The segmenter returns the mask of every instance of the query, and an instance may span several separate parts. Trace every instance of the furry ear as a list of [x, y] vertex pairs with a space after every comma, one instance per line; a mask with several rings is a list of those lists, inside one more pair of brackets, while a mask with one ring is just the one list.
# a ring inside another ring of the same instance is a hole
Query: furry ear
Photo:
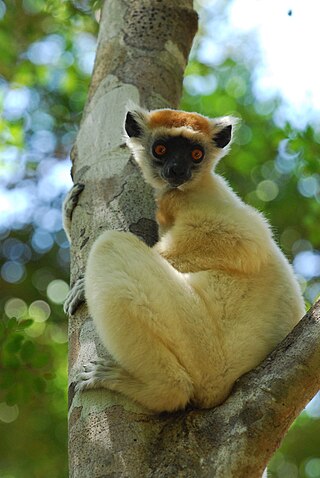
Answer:
[[232, 134], [232, 124], [230, 124], [224, 127], [214, 135], [213, 140], [217, 147], [219, 148], [223, 148], [229, 144], [231, 140]]
[[221, 149], [225, 148], [231, 142], [235, 129], [240, 121], [240, 119], [236, 117], [230, 116], [224, 116], [226, 117], [214, 118], [212, 121], [214, 127], [212, 139], [216, 146]]
[[141, 138], [145, 130], [145, 126], [147, 125], [149, 112], [145, 110], [131, 101], [129, 101], [127, 105], [127, 111], [124, 125], [124, 129], [126, 134], [129, 138]]
[[133, 137], [140, 137], [142, 134], [142, 129], [140, 125], [137, 121], [133, 113], [129, 111], [128, 111], [126, 116], [125, 123], [124, 127], [126, 132], [130, 138]]

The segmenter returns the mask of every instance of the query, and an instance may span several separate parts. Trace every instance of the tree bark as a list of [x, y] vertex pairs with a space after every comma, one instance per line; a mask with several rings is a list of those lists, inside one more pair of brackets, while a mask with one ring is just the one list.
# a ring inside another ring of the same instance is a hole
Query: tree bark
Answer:
[[[103, 390], [74, 393], [76, 375], [84, 364], [106, 353], [97, 336], [84, 304], [70, 320], [69, 333], [69, 439], [70, 478], [127, 477], [133, 478], [150, 477], [223, 477], [252, 478], [261, 476], [263, 470], [293, 420], [311, 397], [317, 392], [320, 375], [320, 303], [315, 307], [275, 351], [255, 370], [240, 379], [226, 402], [215, 409], [203, 411], [189, 411], [157, 416], [147, 415], [144, 410], [121, 395]], [[73, 215], [72, 232], [71, 283], [84, 272], [87, 255], [94, 240], [101, 231], [107, 229], [130, 230], [151, 246], [157, 240], [157, 228], [154, 219], [154, 204], [152, 192], [142, 178], [122, 140], [122, 127], [126, 101], [130, 99], [148, 108], [177, 107], [181, 93], [183, 75], [192, 41], [197, 28], [197, 16], [192, 7], [192, 0], [107, 0], [103, 6], [95, 67], [80, 130], [72, 153], [74, 181], [86, 184]]]

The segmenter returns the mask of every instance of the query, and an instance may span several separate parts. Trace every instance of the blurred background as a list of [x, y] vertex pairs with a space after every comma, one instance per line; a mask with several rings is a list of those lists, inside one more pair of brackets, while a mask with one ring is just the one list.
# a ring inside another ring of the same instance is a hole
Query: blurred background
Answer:
[[[0, 0], [0, 310], [0, 478], [67, 478], [67, 320], [62, 311], [62, 304], [68, 291], [69, 246], [61, 224], [61, 203], [71, 184], [69, 154], [77, 133], [94, 60], [100, 3], [88, 0]], [[231, 154], [222, 160], [219, 169], [243, 199], [265, 213], [273, 225], [275, 237], [294, 266], [308, 306], [320, 295], [320, 72], [318, 62], [320, 7], [318, 0], [279, 0], [275, 3], [264, 0], [199, 0], [196, 4], [200, 17], [200, 28], [186, 73], [181, 108], [211, 116], [237, 114], [242, 120]], [[281, 447], [270, 463], [270, 476], [285, 478], [320, 478], [320, 398], [316, 396], [292, 426]]]

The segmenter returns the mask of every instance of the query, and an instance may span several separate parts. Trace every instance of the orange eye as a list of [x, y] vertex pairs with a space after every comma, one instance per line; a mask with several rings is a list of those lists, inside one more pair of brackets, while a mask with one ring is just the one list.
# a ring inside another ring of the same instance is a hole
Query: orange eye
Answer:
[[154, 151], [157, 156], [164, 156], [162, 155], [166, 154], [167, 150], [166, 146], [162, 144], [159, 144], [155, 146]]
[[191, 155], [193, 159], [193, 160], [197, 162], [202, 160], [204, 155], [203, 151], [201, 149], [197, 148], [195, 148], [194, 150], [193, 148]]

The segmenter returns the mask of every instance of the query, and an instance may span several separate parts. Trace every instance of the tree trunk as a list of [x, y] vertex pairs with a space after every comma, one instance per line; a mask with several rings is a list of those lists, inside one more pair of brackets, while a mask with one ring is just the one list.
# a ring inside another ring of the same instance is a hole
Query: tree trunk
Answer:
[[[73, 216], [72, 233], [71, 282], [75, 281], [84, 271], [87, 255], [94, 240], [103, 229], [130, 230], [151, 246], [157, 239], [157, 228], [154, 218], [154, 202], [152, 190], [144, 181], [124, 144], [122, 136], [125, 106], [129, 99], [148, 108], [177, 107], [181, 96], [183, 75], [194, 36], [197, 29], [197, 15], [192, 7], [192, 0], [107, 0], [102, 10], [95, 67], [80, 130], [72, 154], [73, 165], [72, 174], [74, 181], [84, 183], [85, 187]], [[139, 407], [129, 402], [126, 398], [107, 391], [91, 391], [74, 395], [75, 378], [83, 364], [106, 353], [99, 341], [86, 309], [83, 305], [71, 319], [69, 329], [69, 395], [70, 399], [69, 436], [70, 477], [130, 476], [145, 477], [151, 468], [147, 456], [151, 452], [150, 441], [160, 433], [163, 421], [145, 416]]]
[[[128, 477], [132, 478], [153, 477], [222, 477], [253, 478], [259, 476], [294, 418], [317, 390], [320, 374], [319, 306], [315, 308], [282, 344], [255, 370], [240, 379], [230, 397], [222, 406], [206, 411], [190, 411], [152, 416], [122, 396], [105, 390], [74, 393], [75, 378], [82, 365], [106, 353], [97, 336], [84, 304], [70, 320], [69, 335], [69, 395], [70, 399], [69, 434], [70, 477]], [[192, 0], [107, 0], [103, 6], [95, 66], [87, 102], [78, 136], [72, 155], [74, 181], [84, 183], [85, 187], [73, 215], [72, 228], [72, 283], [83, 273], [88, 252], [94, 240], [101, 231], [106, 229], [129, 230], [151, 245], [156, 241], [157, 233], [152, 190], [145, 184], [122, 139], [122, 127], [126, 101], [130, 99], [148, 108], [177, 107], [180, 98], [183, 75], [192, 41], [197, 27], [197, 16], [192, 7]]]

